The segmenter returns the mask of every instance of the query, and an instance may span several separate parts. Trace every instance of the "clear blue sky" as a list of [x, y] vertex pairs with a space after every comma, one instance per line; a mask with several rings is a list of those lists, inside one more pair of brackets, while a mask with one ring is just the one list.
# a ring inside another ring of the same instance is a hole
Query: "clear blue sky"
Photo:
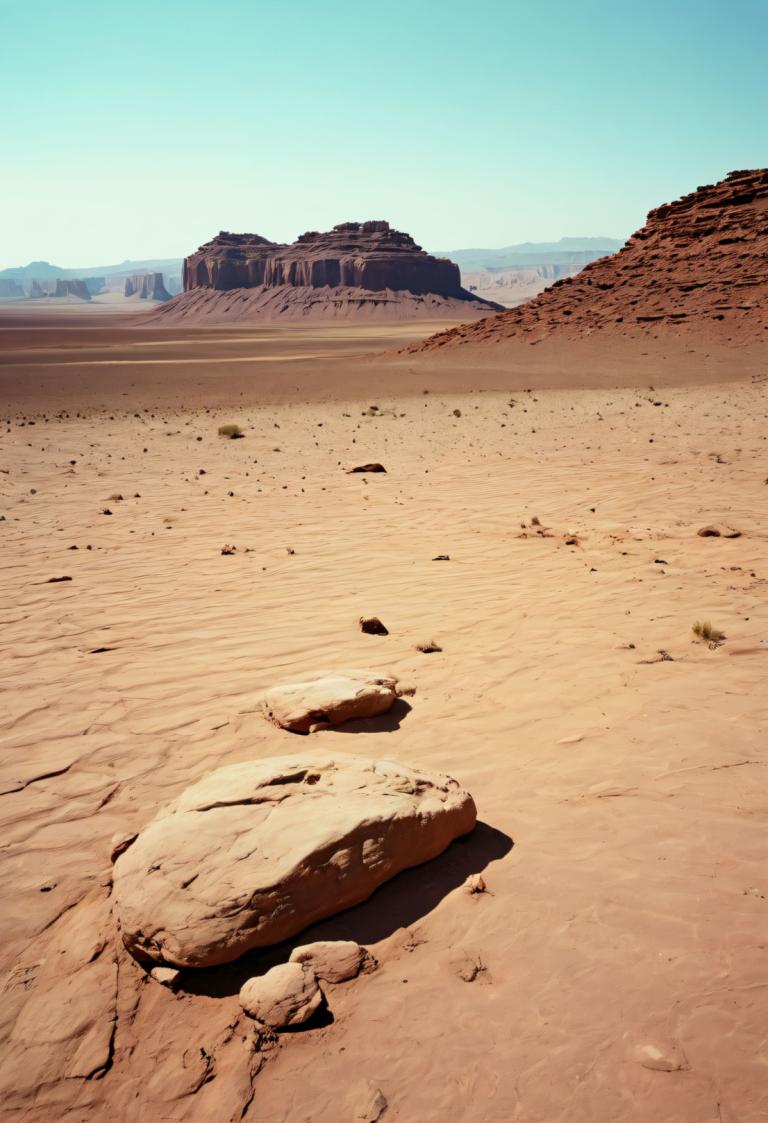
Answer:
[[626, 235], [642, 223], [648, 209], [738, 168], [768, 165], [768, 0], [293, 0], [0, 0], [0, 268], [42, 258], [67, 266], [103, 264], [130, 258], [181, 256], [222, 228], [292, 241], [300, 232], [352, 219], [386, 218], [431, 249], [491, 246], [570, 235]]

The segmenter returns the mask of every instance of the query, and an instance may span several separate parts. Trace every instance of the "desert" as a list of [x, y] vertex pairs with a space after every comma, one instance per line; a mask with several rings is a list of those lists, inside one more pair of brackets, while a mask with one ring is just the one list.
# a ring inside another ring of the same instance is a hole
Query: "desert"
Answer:
[[[670, 336], [626, 345], [546, 341], [506, 366], [445, 364], [407, 353], [418, 325], [151, 328], [90, 309], [6, 316], [2, 331], [4, 602], [3, 1111], [11, 1119], [317, 1119], [395, 1118], [432, 1120], [450, 1111], [467, 1120], [760, 1120], [766, 1105], [761, 1056], [765, 1011], [763, 978], [766, 613], [766, 418], [764, 349], [693, 348]], [[237, 997], [248, 978], [288, 960], [290, 944], [250, 953], [229, 965], [183, 969], [169, 987], [126, 950], [114, 927], [111, 854], [195, 782], [218, 769], [289, 753], [295, 736], [264, 720], [258, 699], [282, 682], [360, 665], [414, 687], [390, 712], [308, 734], [325, 753], [390, 759], [456, 777], [477, 803], [479, 825], [433, 860], [386, 883], [365, 902], [302, 931], [293, 941], [355, 940], [379, 965], [350, 982], [325, 984], [324, 1011], [285, 1034], [259, 1033]], [[726, 641], [697, 639], [692, 625], [706, 619]], [[376, 613], [389, 634], [366, 634], [358, 621]], [[738, 538], [698, 534], [715, 522], [738, 529]], [[240, 441], [218, 435], [228, 424], [241, 428]], [[377, 461], [383, 474], [349, 471]]]
[[122, 9], [73, 3], [2, 6], [4, 195], [0, 215], [0, 1120], [12, 1123], [763, 1123], [768, 1119], [766, 778], [768, 727], [768, 183], [764, 149], [766, 13], [756, 3], [658, 4], [388, 4], [136, 4]]

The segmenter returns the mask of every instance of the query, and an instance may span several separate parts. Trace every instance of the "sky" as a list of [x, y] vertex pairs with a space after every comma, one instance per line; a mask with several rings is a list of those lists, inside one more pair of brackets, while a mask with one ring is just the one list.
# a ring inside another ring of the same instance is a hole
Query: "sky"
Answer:
[[0, 269], [41, 259], [67, 267], [186, 255], [221, 229], [258, 233], [280, 242], [348, 220], [385, 218], [429, 249], [445, 250], [592, 235], [625, 237], [642, 224], [648, 210], [738, 169], [768, 165], [768, 0], [367, 0], [0, 0]]

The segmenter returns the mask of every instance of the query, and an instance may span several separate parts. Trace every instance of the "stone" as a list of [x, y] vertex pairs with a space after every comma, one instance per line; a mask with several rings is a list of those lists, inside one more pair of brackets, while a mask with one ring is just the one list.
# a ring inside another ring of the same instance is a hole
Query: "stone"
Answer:
[[332, 983], [338, 983], [357, 977], [366, 962], [371, 963], [372, 959], [363, 947], [353, 941], [339, 940], [341, 941], [318, 941], [294, 948], [288, 961], [310, 965], [318, 979]]
[[375, 617], [361, 617], [359, 622], [361, 630], [364, 634], [381, 635], [388, 635], [389, 631], [379, 618]]
[[670, 1041], [663, 1044], [656, 1043], [639, 1046], [635, 1049], [635, 1060], [644, 1067], [651, 1070], [665, 1072], [671, 1072], [687, 1070], [689, 1066], [687, 1059], [677, 1042]]
[[741, 531], [722, 524], [711, 524], [701, 528], [697, 531], [697, 535], [701, 537], [714, 537], [737, 538], [741, 536]]
[[311, 924], [360, 903], [395, 874], [432, 859], [476, 825], [476, 809], [471, 796], [454, 780], [441, 774], [424, 772], [387, 760], [373, 761], [345, 754], [298, 752], [289, 755], [239, 763], [218, 769], [191, 786], [153, 820], [113, 865], [113, 913], [126, 948], [140, 961], [178, 967], [205, 967], [233, 961], [251, 949], [277, 944], [297, 934]]
[[354, 1118], [362, 1123], [379, 1123], [388, 1109], [388, 1101], [379, 1087], [373, 1081], [367, 1081], [359, 1098], [359, 1106]]
[[307, 964], [290, 962], [275, 966], [263, 975], [248, 979], [243, 985], [239, 993], [240, 1004], [246, 1013], [258, 1021], [274, 1029], [279, 1029], [304, 1023], [315, 1013], [323, 999], [314, 970]]
[[261, 710], [266, 718], [282, 728], [299, 733], [308, 733], [313, 726], [339, 725], [348, 720], [372, 717], [389, 710], [397, 698], [396, 677], [378, 675], [370, 671], [348, 671], [318, 676], [302, 682], [288, 684], [271, 689], [263, 697], [260, 704]]
[[161, 966], [156, 966], [150, 972], [150, 976], [158, 983], [171, 989], [175, 989], [181, 974], [179, 969]]
[[356, 466], [348, 470], [348, 474], [365, 473], [373, 474], [378, 473], [386, 473], [386, 468], [381, 463], [375, 462], [374, 462]]

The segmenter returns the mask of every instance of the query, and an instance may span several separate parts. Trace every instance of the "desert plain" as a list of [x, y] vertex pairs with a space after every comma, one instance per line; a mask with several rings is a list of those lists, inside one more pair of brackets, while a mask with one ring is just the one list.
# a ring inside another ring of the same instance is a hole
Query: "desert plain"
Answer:
[[[458, 1120], [485, 1123], [759, 1123], [768, 1113], [766, 782], [768, 711], [768, 449], [765, 347], [645, 334], [635, 340], [521, 343], [478, 359], [403, 351], [445, 323], [147, 326], [124, 313], [52, 307], [0, 315], [2, 614], [0, 934], [2, 1114], [8, 1119], [303, 1123]], [[433, 862], [401, 874], [360, 906], [321, 923], [300, 938], [355, 938], [378, 959], [379, 970], [328, 989], [325, 1016], [254, 1051], [237, 998], [242, 981], [286, 949], [219, 968], [184, 972], [176, 991], [159, 985], [122, 949], [110, 917], [111, 839], [137, 831], [191, 783], [220, 765], [289, 752], [296, 738], [264, 721], [256, 701], [275, 682], [352, 665], [395, 674], [412, 689], [387, 716], [309, 735], [319, 749], [415, 765], [455, 776], [475, 797], [480, 825]], [[390, 634], [363, 635], [358, 619], [375, 614]], [[723, 640], [696, 637], [695, 623], [708, 621]], [[349, 473], [364, 462], [381, 462], [384, 474]], [[225, 424], [240, 425], [243, 440], [218, 436]]]

